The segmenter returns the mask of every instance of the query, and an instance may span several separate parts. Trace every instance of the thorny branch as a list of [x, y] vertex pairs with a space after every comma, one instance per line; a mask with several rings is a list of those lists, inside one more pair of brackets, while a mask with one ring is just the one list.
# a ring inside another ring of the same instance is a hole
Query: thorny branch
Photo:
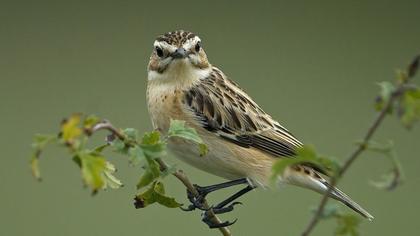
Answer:
[[[124, 134], [116, 128], [108, 121], [105, 121], [98, 123], [89, 129], [85, 129], [85, 133], [89, 136], [100, 130], [106, 130], [110, 132], [112, 137], [115, 137], [119, 139], [129, 146], [133, 146], [134, 144], [130, 142]], [[198, 197], [198, 192], [197, 190], [187, 176], [182, 170], [176, 170], [173, 174], [177, 179], [181, 181], [184, 186], [196, 197]], [[157, 158], [156, 160], [160, 167], [161, 171], [165, 171], [169, 169], [169, 167], [161, 158]], [[209, 215], [213, 223], [217, 224], [221, 224], [222, 222], [214, 213], [211, 209]], [[220, 227], [219, 230], [223, 236], [230, 236], [232, 235], [228, 227]], [[203, 199], [203, 205], [205, 208], [210, 209], [210, 207], [206, 200], [207, 199]]]
[[327, 203], [329, 199], [329, 196], [339, 180], [346, 172], [362, 152], [366, 150], [369, 142], [372, 137], [396, 101], [401, 97], [405, 90], [409, 88], [408, 82], [416, 73], [419, 66], [420, 56], [417, 56], [409, 66], [408, 69], [407, 78], [399, 83], [397, 87], [383, 107], [379, 114], [374, 120], [371, 125], [368, 129], [362, 141], [346, 160], [336, 175], [331, 178], [331, 182], [328, 189], [324, 194], [314, 215], [305, 229], [301, 235], [304, 236], [308, 236], [316, 226], [320, 219]]

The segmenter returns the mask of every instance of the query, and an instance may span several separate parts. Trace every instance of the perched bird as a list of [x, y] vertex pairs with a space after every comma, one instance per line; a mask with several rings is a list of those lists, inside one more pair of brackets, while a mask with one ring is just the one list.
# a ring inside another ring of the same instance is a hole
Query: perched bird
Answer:
[[[195, 128], [208, 147], [209, 152], [205, 157], [200, 157], [197, 147], [188, 141], [181, 139], [171, 139], [168, 144], [169, 149], [180, 159], [195, 167], [232, 181], [205, 187], [196, 186], [203, 197], [210, 192], [222, 188], [240, 184], [248, 185], [243, 189], [212, 208], [216, 214], [231, 211], [236, 202], [232, 202], [241, 195], [259, 186], [268, 186], [273, 163], [280, 159], [291, 158], [296, 154], [296, 148], [301, 147], [302, 143], [268, 114], [264, 112], [252, 98], [233, 81], [228, 78], [222, 71], [209, 62], [198, 36], [190, 32], [179, 30], [158, 36], [153, 45], [153, 49], [148, 66], [148, 77], [147, 96], [148, 108], [154, 128], [164, 133], [168, 131], [171, 119], [184, 120], [188, 126]], [[302, 164], [289, 167], [279, 178], [279, 182], [304, 187], [323, 194], [329, 186], [326, 173], [320, 168], [311, 164]], [[334, 188], [330, 196], [341, 202], [368, 219], [374, 219], [369, 213], [338, 189]], [[200, 205], [200, 198], [195, 198], [190, 195], [191, 205], [190, 210], [197, 208], [203, 209]], [[202, 219], [212, 227], [220, 227], [232, 224], [232, 222], [225, 222], [220, 225], [213, 225], [206, 219]]]

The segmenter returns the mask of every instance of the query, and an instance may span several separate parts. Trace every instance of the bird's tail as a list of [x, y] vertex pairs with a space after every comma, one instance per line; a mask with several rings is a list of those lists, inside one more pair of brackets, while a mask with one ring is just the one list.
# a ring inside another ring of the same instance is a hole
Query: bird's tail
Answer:
[[[284, 182], [313, 190], [319, 193], [323, 194], [327, 191], [330, 186], [329, 182], [323, 178], [317, 171], [310, 167], [304, 166], [295, 166], [287, 169], [284, 173], [282, 178], [282, 182]], [[341, 202], [370, 221], [372, 221], [374, 217], [367, 211], [354, 201], [342, 191], [335, 187], [334, 187], [330, 195], [330, 197], [337, 200]]]

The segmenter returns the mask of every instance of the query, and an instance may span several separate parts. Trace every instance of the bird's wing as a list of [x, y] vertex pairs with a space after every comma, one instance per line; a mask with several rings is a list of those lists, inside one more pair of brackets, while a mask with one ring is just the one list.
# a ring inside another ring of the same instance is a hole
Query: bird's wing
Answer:
[[231, 142], [246, 148], [255, 148], [270, 154], [275, 157], [285, 157], [295, 155], [295, 149], [303, 145], [291, 133], [274, 120], [266, 113], [234, 82], [230, 80], [218, 69], [213, 67], [212, 73], [206, 78], [203, 78], [200, 82], [186, 91], [184, 99], [186, 107], [194, 113], [197, 120], [205, 129]]

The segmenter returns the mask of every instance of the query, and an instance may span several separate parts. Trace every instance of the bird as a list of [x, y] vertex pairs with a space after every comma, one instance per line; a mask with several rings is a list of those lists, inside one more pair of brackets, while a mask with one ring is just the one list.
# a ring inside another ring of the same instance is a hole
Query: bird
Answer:
[[[235, 205], [241, 203], [234, 201], [240, 196], [258, 187], [269, 187], [273, 164], [277, 161], [282, 160], [296, 156], [296, 150], [304, 145], [294, 135], [268, 114], [235, 82], [229, 78], [218, 68], [210, 63], [204, 50], [200, 37], [190, 31], [176, 30], [158, 36], [154, 42], [147, 70], [147, 90], [146, 94], [148, 111], [154, 128], [164, 134], [168, 132], [172, 120], [182, 120], [190, 127], [194, 128], [207, 146], [209, 151], [204, 157], [200, 157], [199, 150], [192, 142], [184, 139], [176, 138], [168, 140], [168, 149], [179, 159], [199, 169], [228, 180], [227, 182], [204, 187], [195, 185], [200, 195], [196, 198], [189, 192], [188, 197], [192, 204], [186, 210], [193, 210], [197, 208], [208, 212], [200, 203], [206, 195], [219, 189], [241, 184], [246, 184], [245, 188], [211, 208], [217, 214], [231, 211]], [[278, 177], [278, 183], [298, 186], [309, 189], [322, 194], [326, 192], [330, 186], [328, 178], [328, 173], [316, 165], [304, 163], [287, 167], [282, 175]], [[373, 216], [339, 189], [333, 186], [330, 196], [346, 205], [367, 219], [372, 220]], [[203, 220], [212, 228], [228, 226], [235, 223], [227, 221], [216, 225], [204, 216]]]

